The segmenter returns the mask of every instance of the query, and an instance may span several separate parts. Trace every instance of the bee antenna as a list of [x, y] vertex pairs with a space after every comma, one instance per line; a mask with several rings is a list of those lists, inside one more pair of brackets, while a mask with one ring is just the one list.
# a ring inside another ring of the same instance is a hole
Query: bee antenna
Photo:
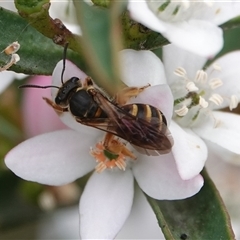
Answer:
[[44, 89], [49, 88], [56, 88], [61, 89], [57, 86], [50, 85], [46, 86], [42, 86], [29, 84], [25, 84], [27, 85], [22, 85], [17, 88], [40, 88]]
[[66, 60], [67, 52], [68, 44], [70, 43], [67, 42], [64, 47], [63, 56], [63, 66], [61, 76], [61, 80], [62, 84], [64, 84], [63, 79], [63, 75], [65, 71]]

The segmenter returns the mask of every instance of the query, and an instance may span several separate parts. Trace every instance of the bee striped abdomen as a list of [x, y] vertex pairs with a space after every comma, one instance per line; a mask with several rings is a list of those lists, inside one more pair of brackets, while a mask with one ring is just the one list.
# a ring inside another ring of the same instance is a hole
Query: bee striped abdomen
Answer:
[[161, 126], [163, 122], [166, 126], [167, 124], [166, 119], [162, 112], [156, 108], [150, 105], [146, 104], [129, 104], [122, 107], [122, 108], [129, 113], [137, 118], [143, 119], [144, 120], [152, 124], [156, 127], [161, 129]]

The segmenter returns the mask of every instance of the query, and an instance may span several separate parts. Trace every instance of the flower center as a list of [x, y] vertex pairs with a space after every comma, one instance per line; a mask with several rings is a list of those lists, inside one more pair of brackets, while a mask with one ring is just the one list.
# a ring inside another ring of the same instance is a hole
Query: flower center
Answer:
[[124, 171], [126, 168], [127, 162], [127, 158], [130, 158], [135, 160], [136, 158], [132, 152], [118, 139], [114, 138], [108, 143], [107, 148], [105, 145], [102, 141], [96, 144], [95, 148], [91, 149], [90, 153], [95, 159], [98, 164], [95, 168], [96, 171], [100, 173], [104, 171], [106, 169], [110, 169], [117, 168]]
[[[203, 119], [209, 116], [213, 117], [214, 121], [214, 125], [216, 126], [218, 122], [213, 116], [212, 111], [213, 109], [220, 108], [224, 102], [227, 102], [230, 110], [237, 107], [238, 103], [238, 97], [235, 95], [228, 97], [223, 96], [218, 93], [218, 88], [223, 87], [223, 81], [219, 78], [212, 78], [203, 70], [199, 70], [197, 71], [194, 79], [189, 79], [186, 70], [180, 67], [175, 70], [174, 74], [179, 77], [179, 81], [176, 81], [171, 87], [174, 97], [174, 116], [175, 120], [179, 122], [183, 127], [191, 126], [202, 123]], [[214, 65], [213, 71], [220, 71], [221, 69], [218, 65]]]
[[[213, 9], [213, 2], [205, 0], [201, 1], [193, 0], [178, 0], [180, 1], [172, 0], [159, 1], [153, 0], [147, 0], [147, 2], [149, 9], [153, 11], [155, 15], [157, 15], [161, 20], [170, 22], [174, 22], [187, 20], [193, 18], [191, 17], [199, 18], [203, 18], [203, 16], [207, 16], [204, 14], [209, 11], [208, 17], [218, 13], [221, 10], [217, 9]], [[205, 13], [203, 14], [199, 14], [203, 12]]]

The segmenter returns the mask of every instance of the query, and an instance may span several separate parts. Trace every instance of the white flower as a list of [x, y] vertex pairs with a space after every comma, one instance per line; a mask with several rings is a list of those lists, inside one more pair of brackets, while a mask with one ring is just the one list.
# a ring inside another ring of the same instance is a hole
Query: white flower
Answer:
[[215, 55], [223, 47], [223, 41], [222, 30], [217, 26], [240, 14], [240, 3], [235, 1], [220, 2], [218, 1], [206, 1], [202, 0], [198, 1], [192, 1], [188, 0], [184, 1], [172, 1], [167, 0], [163, 1], [147, 0], [129, 0], [128, 9], [132, 18], [149, 28], [160, 33], [172, 43], [184, 49], [195, 53], [202, 56], [211, 57]]
[[[117, 235], [115, 239], [164, 239], [163, 235], [160, 230], [154, 214], [143, 193], [137, 188], [134, 194], [134, 199], [130, 215], [127, 219], [121, 230]], [[79, 217], [78, 210], [78, 206], [73, 207], [61, 208], [45, 216], [41, 218], [40, 222], [37, 226], [36, 235], [38, 239], [78, 239], [79, 235], [79, 226], [78, 221]]]
[[[139, 57], [136, 62], [132, 62], [132, 58], [123, 52], [124, 64], [128, 66], [128, 70], [123, 72], [124, 81], [130, 86], [142, 86], [149, 83], [153, 86], [146, 89], [133, 101], [152, 104], [162, 110], [167, 120], [175, 142], [171, 153], [159, 156], [149, 157], [134, 152], [138, 160], [126, 160], [126, 171], [120, 171], [116, 166], [113, 170], [107, 169], [101, 173], [93, 172], [86, 185], [80, 200], [80, 232], [82, 238], [111, 239], [115, 237], [123, 225], [131, 210], [134, 193], [134, 177], [138, 183], [141, 189], [150, 196], [157, 199], [181, 199], [189, 197], [197, 193], [203, 185], [203, 180], [199, 173], [202, 169], [207, 156], [207, 152], [204, 144], [192, 131], [185, 132], [173, 121], [170, 125], [173, 108], [173, 98], [169, 87], [165, 84], [166, 80], [164, 74], [163, 67], [159, 59], [154, 54], [149, 57], [147, 50], [135, 55]], [[89, 153], [90, 147], [94, 147], [103, 137], [103, 132], [77, 123], [69, 113], [64, 113], [60, 117], [66, 124], [77, 131], [69, 130], [62, 130], [37, 136], [22, 143], [10, 151], [5, 158], [6, 165], [17, 175], [27, 180], [52, 185], [61, 185], [71, 182], [93, 170], [96, 165], [95, 161]], [[67, 60], [64, 81], [74, 76], [83, 79], [87, 76]], [[53, 74], [53, 85], [61, 85], [61, 78], [62, 62], [58, 62]], [[52, 89], [53, 99], [56, 95], [57, 89]], [[154, 63], [150, 60], [154, 55]], [[164, 85], [155, 85], [160, 83]]]
[[[190, 129], [207, 142], [211, 142], [224, 149], [225, 153], [227, 150], [233, 154], [240, 154], [240, 124], [239, 126], [240, 119], [239, 115], [227, 112], [219, 111], [219, 109], [229, 107], [230, 110], [237, 106], [240, 98], [240, 69], [238, 65], [240, 55], [240, 51], [235, 51], [227, 54], [218, 59], [204, 70], [203, 69], [207, 59], [185, 51], [173, 45], [170, 45], [163, 48], [163, 60], [168, 81], [174, 97], [174, 105], [175, 113], [173, 119], [181, 126]], [[186, 86], [191, 82], [198, 88], [191, 92]], [[179, 115], [178, 110], [184, 107], [189, 108], [185, 115]]]

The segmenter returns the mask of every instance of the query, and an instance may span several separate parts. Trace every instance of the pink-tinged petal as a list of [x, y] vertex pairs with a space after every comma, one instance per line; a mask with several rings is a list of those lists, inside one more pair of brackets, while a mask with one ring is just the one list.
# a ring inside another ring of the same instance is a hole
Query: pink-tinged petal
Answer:
[[240, 116], [236, 114], [224, 112], [217, 111], [213, 111], [213, 117], [212, 121], [207, 121], [203, 124], [197, 128], [194, 128], [193, 131], [203, 138], [217, 144], [222, 147], [237, 154], [240, 154]]
[[173, 23], [165, 23], [167, 31], [161, 34], [165, 37], [172, 43], [179, 47], [203, 57], [211, 58], [215, 56], [219, 52], [223, 46], [223, 31], [213, 23], [196, 19], [192, 19], [192, 20]]
[[90, 178], [85, 186], [84, 191], [80, 200], [80, 234], [82, 239], [113, 239], [121, 229], [129, 214], [131, 210], [133, 199], [134, 188], [133, 187], [133, 176], [131, 170], [126, 170], [125, 172], [117, 171], [105, 171], [100, 174], [95, 172]]
[[[64, 73], [63, 78], [63, 82], [67, 81], [68, 80], [73, 77], [77, 77], [80, 79], [84, 80], [87, 76], [84, 72], [79, 69], [76, 65], [68, 60], [66, 60], [65, 70]], [[59, 61], [54, 69], [52, 76], [52, 85], [58, 86], [59, 88], [62, 84], [61, 79], [61, 77], [63, 66], [63, 60]], [[52, 98], [53, 102], [55, 98], [58, 91], [58, 89], [54, 88], [52, 88]]]
[[93, 169], [95, 165], [94, 159], [90, 156], [89, 152], [93, 142], [93, 138], [88, 135], [82, 135], [71, 130], [62, 130], [59, 131], [43, 134], [27, 140], [23, 142], [14, 148], [6, 155], [5, 160], [7, 167], [13, 171], [18, 176], [24, 179], [50, 185], [61, 185], [69, 183], [84, 175]]
[[191, 179], [187, 180], [183, 180], [180, 176], [176, 167], [173, 155], [171, 153], [163, 155], [156, 157], [148, 157], [144, 159], [144, 157], [138, 158], [138, 163], [133, 165], [133, 172], [136, 179], [140, 187], [145, 193], [154, 198], [161, 200], [174, 200], [187, 198], [196, 194], [200, 190], [203, 185], [203, 179], [201, 175], [198, 175]]
[[173, 109], [173, 96], [170, 87], [166, 84], [161, 84], [163, 85], [158, 85], [152, 86], [147, 88], [135, 98], [130, 99], [129, 103], [139, 103], [148, 104], [153, 106], [162, 111], [162, 112], [166, 118], [168, 123], [170, 123], [172, 117]]
[[203, 168], [208, 155], [207, 147], [203, 140], [200, 138], [193, 132], [189, 129], [182, 129], [179, 125], [172, 121], [169, 128], [174, 140], [174, 145], [172, 149], [172, 153], [174, 157], [177, 167], [179, 173], [182, 179], [186, 180], [192, 178], [198, 174]]
[[141, 190], [137, 187], [135, 187], [134, 196], [134, 200], [132, 209], [130, 214], [128, 218], [123, 227], [115, 239], [122, 239], [120, 240], [127, 239], [164, 239], [164, 237], [162, 233], [159, 228], [159, 226], [156, 220], [156, 217], [153, 211]]
[[[214, 88], [214, 92], [219, 94], [226, 98], [227, 97], [229, 97], [234, 94], [239, 96], [240, 90], [240, 69], [238, 64], [240, 57], [240, 51], [235, 51], [227, 54], [223, 56], [218, 59], [207, 69], [207, 73], [208, 73], [210, 79], [213, 78], [218, 78], [222, 80], [223, 84], [223, 85], [215, 89]], [[229, 101], [224, 101], [224, 103], [220, 106], [218, 107], [223, 108], [229, 105]], [[215, 63], [216, 64], [221, 67], [220, 71], [214, 69], [214, 68]]]
[[207, 59], [207, 58], [197, 55], [191, 52], [189, 52], [172, 44], [163, 47], [163, 60], [165, 68], [168, 84], [172, 85], [171, 84], [177, 81], [183, 81], [176, 75], [174, 73], [175, 70], [180, 67], [184, 68], [187, 72], [187, 74], [189, 79], [194, 79], [197, 70], [201, 70], [204, 65]]
[[151, 83], [151, 87], [152, 86], [160, 84], [166, 84], [166, 79], [163, 65], [161, 61], [153, 52], [149, 51], [136, 51], [131, 49], [127, 49], [120, 52], [120, 57], [122, 80], [126, 85], [131, 86], [137, 86], [141, 87]]
[[[32, 137], [44, 133], [62, 129], [67, 128], [60, 120], [53, 108], [52, 108], [41, 98], [46, 97], [51, 99], [51, 91], [49, 88], [44, 90], [40, 89], [30, 88], [25, 88], [23, 93], [22, 107], [23, 115], [23, 119], [24, 131], [27, 137]], [[35, 76], [28, 81], [27, 84], [38, 85], [44, 86], [51, 85], [51, 77], [47, 76]]]
[[147, 4], [146, 0], [140, 0], [136, 1], [132, 0], [129, 0], [128, 7], [128, 9], [132, 18], [133, 19], [138, 22], [151, 29], [158, 32], [162, 32], [166, 30], [166, 28], [162, 21], [150, 10]]

